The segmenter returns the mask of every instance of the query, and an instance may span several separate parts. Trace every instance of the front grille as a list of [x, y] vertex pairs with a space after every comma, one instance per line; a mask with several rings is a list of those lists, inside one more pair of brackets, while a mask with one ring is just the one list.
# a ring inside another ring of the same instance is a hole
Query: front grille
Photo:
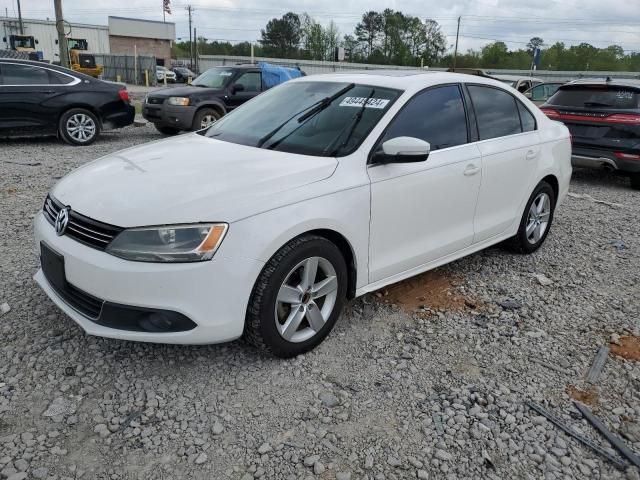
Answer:
[[149, 96], [148, 98], [147, 96], [147, 103], [150, 104], [158, 105], [163, 104], [164, 100], [164, 98], [162, 97], [153, 97]]
[[[69, 222], [66, 230], [64, 234], [86, 245], [103, 251], [107, 246], [123, 229], [123, 228], [97, 221], [73, 211], [69, 210]], [[45, 216], [51, 225], [55, 225], [55, 220], [59, 212], [64, 206], [58, 201], [49, 195], [46, 199], [43, 208]]]

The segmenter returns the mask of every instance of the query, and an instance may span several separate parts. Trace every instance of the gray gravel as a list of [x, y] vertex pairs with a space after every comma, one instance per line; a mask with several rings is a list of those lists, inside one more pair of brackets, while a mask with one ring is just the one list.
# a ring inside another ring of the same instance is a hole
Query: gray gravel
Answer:
[[[90, 337], [56, 309], [31, 279], [38, 263], [32, 244], [32, 218], [55, 179], [87, 161], [120, 148], [161, 138], [150, 126], [108, 133], [90, 148], [73, 148], [52, 139], [0, 142], [0, 305], [8, 304], [0, 312], [0, 478], [73, 479], [310, 479], [495, 479], [640, 478], [636, 470], [621, 472], [525, 407], [526, 398], [544, 405], [593, 439], [602, 442], [572, 408], [567, 388], [587, 389], [584, 378], [599, 347], [618, 335], [639, 334], [640, 236], [640, 193], [629, 190], [626, 179], [598, 172], [576, 171], [571, 191], [621, 205], [598, 204], [585, 197], [570, 197], [558, 212], [548, 243], [533, 256], [518, 256], [495, 247], [444, 267], [443, 272], [463, 279], [458, 291], [482, 307], [460, 311], [438, 310], [420, 318], [383, 305], [372, 296], [352, 302], [328, 339], [312, 353], [287, 361], [265, 357], [239, 342], [218, 346], [183, 347], [142, 344]], [[593, 411], [634, 449], [640, 452], [640, 370], [637, 363], [610, 356], [593, 391], [599, 396]]]

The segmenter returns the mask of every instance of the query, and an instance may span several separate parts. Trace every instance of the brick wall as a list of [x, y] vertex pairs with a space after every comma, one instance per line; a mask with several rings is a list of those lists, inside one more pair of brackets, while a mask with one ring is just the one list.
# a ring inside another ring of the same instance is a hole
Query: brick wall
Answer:
[[157, 39], [131, 37], [117, 36], [110, 36], [110, 52], [113, 54], [121, 54], [134, 55], [134, 45], [137, 46], [137, 55], [145, 55], [154, 56], [159, 60], [164, 59], [165, 65], [169, 66], [171, 57], [170, 41]]

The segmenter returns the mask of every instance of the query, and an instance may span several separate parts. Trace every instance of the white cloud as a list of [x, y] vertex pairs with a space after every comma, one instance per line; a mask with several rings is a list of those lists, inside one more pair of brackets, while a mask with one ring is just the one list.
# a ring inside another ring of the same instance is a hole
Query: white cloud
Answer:
[[[329, 0], [322, 2], [306, 0], [280, 0], [269, 4], [256, 0], [194, 0], [194, 23], [199, 34], [211, 39], [254, 40], [260, 39], [260, 31], [269, 19], [291, 11], [299, 13], [308, 12], [320, 23], [336, 22], [342, 34], [351, 33], [363, 11], [391, 8], [425, 18], [433, 18], [441, 24], [451, 46], [455, 41], [456, 17], [462, 15], [460, 50], [478, 48], [492, 40], [503, 40], [512, 48], [522, 47], [533, 36], [542, 37], [548, 45], [560, 40], [569, 45], [587, 42], [599, 47], [615, 44], [621, 45], [624, 49], [640, 51], [640, 8], [630, 8], [629, 2], [604, 2], [600, 0], [454, 0], [427, 4], [422, 0], [385, 1], [375, 0], [352, 0], [348, 2]], [[65, 0], [64, 7], [67, 20], [106, 25], [108, 14], [158, 20], [162, 19], [161, 1], [157, 0], [136, 0], [135, 4], [126, 0], [114, 0], [102, 3], [88, 3], [83, 0]], [[54, 18], [52, 0], [30, 0], [23, 3], [23, 15], [27, 18]], [[168, 15], [166, 20], [177, 23], [177, 37], [188, 38], [186, 0], [172, 1], [173, 15]], [[11, 16], [15, 10], [14, 0], [0, 0], [0, 11], [4, 14], [5, 6]]]

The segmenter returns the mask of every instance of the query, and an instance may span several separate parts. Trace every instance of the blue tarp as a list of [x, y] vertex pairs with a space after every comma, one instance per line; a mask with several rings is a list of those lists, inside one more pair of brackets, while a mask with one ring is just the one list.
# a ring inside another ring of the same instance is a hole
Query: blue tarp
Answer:
[[277, 85], [285, 82], [288, 80], [300, 77], [304, 75], [303, 72], [298, 69], [279, 66], [263, 62], [258, 62], [258, 66], [262, 71], [262, 75], [263, 83], [266, 88], [270, 88]]

